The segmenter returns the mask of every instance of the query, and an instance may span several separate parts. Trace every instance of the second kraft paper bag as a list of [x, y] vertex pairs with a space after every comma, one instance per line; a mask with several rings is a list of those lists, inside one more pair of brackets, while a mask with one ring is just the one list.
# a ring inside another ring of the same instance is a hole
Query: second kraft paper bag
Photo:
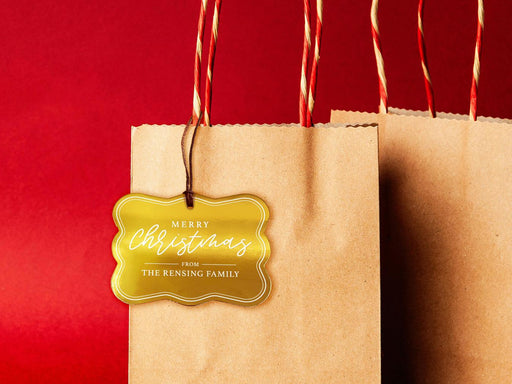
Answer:
[[429, 74], [422, 20], [423, 6], [421, 1], [418, 13], [418, 42], [429, 112], [420, 112], [387, 108], [386, 80], [378, 33], [377, 1], [372, 8], [373, 37], [380, 85], [381, 114], [341, 111], [332, 111], [331, 121], [339, 123], [379, 122], [379, 158], [381, 202], [382, 318], [383, 365], [384, 377], [392, 382], [449, 384], [454, 383], [489, 384], [510, 382], [512, 375], [512, 176], [512, 125], [506, 120], [476, 117], [484, 10], [482, 1], [478, 1], [478, 18], [470, 97], [470, 116], [436, 112], [432, 80]]
[[[380, 383], [380, 329], [377, 131], [375, 126], [356, 127], [328, 124], [305, 129], [296, 125], [259, 125], [199, 127], [194, 146], [194, 173], [195, 193], [216, 197], [248, 193], [257, 195], [266, 202], [271, 214], [266, 231], [271, 247], [271, 255], [266, 267], [272, 282], [272, 292], [263, 303], [250, 307], [212, 301], [195, 306], [187, 306], [166, 300], [130, 306], [130, 380], [131, 384], [168, 382], [177, 383]], [[132, 191], [162, 197], [176, 196], [184, 191], [185, 171], [179, 147], [184, 126], [144, 125], [132, 131]]]
[[392, 320], [389, 313], [384, 317], [383, 336], [386, 341], [393, 335], [394, 341], [386, 344], [391, 350], [391, 343], [405, 351], [399, 359], [403, 368], [401, 376], [413, 383], [506, 383], [511, 376], [512, 323], [512, 158], [509, 153], [512, 140], [512, 125], [505, 120], [484, 118], [480, 121], [469, 121], [452, 114], [440, 114], [438, 118], [425, 117], [413, 112], [396, 111], [400, 113], [380, 114], [340, 111], [332, 111], [332, 122], [379, 122], [379, 155], [381, 202], [381, 245], [383, 272], [383, 303], [394, 311]]

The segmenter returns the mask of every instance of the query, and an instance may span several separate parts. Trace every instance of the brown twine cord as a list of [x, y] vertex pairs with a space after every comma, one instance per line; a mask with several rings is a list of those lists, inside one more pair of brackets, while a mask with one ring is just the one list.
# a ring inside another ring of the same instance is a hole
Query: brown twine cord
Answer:
[[193, 117], [190, 118], [184, 130], [181, 141], [182, 156], [185, 168], [186, 174], [186, 189], [184, 192], [186, 203], [188, 208], [194, 208], [193, 176], [192, 161], [193, 147], [198, 126], [202, 120], [202, 111], [197, 121], [193, 122]]

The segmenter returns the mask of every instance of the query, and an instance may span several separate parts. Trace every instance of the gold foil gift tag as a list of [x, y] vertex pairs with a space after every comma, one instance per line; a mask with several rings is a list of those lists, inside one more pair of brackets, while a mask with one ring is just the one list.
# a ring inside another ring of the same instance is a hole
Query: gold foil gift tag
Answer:
[[140, 194], [129, 194], [120, 199], [114, 207], [113, 216], [119, 231], [112, 243], [112, 252], [118, 264], [112, 278], [112, 290], [119, 299], [128, 304], [136, 304], [162, 299], [170, 299], [182, 304], [194, 305], [213, 300], [223, 301], [246, 306], [259, 304], [267, 298], [271, 289], [271, 281], [265, 269], [265, 265], [270, 255], [270, 246], [264, 232], [269, 218], [269, 211], [263, 200], [251, 195], [239, 195], [216, 199], [194, 194], [192, 210], [188, 205], [184, 194], [168, 199]]
[[170, 299], [185, 305], [194, 305], [213, 300], [223, 301], [246, 306], [259, 304], [267, 298], [271, 289], [271, 281], [265, 269], [265, 265], [270, 255], [270, 246], [264, 232], [269, 218], [269, 210], [265, 203], [256, 196], [245, 194], [220, 198], [210, 198], [194, 194], [192, 186], [192, 150], [195, 136], [202, 118], [202, 113], [195, 121], [192, 117], [183, 132], [181, 147], [186, 177], [186, 189], [184, 194], [167, 199], [141, 194], [130, 194], [121, 198], [114, 207], [113, 218], [119, 230], [112, 243], [112, 252], [118, 264], [112, 277], [111, 283], [114, 294], [125, 303], [134, 304], [164, 299]]

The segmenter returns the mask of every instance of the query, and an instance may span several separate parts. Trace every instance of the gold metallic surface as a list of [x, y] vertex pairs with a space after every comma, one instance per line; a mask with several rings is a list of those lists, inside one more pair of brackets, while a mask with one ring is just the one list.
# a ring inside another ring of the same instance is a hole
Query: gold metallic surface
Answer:
[[269, 209], [262, 200], [252, 195], [239, 195], [216, 199], [195, 195], [193, 208], [187, 208], [183, 194], [169, 199], [140, 194], [130, 194], [121, 198], [114, 207], [113, 218], [119, 230], [112, 243], [112, 253], [118, 264], [113, 274], [111, 283], [114, 294], [124, 303], [135, 304], [164, 299], [170, 299], [182, 304], [194, 305], [213, 300], [223, 301], [241, 305], [255, 305], [264, 301], [270, 293], [271, 281], [265, 269], [265, 265], [270, 255], [270, 245], [264, 232], [269, 218]]

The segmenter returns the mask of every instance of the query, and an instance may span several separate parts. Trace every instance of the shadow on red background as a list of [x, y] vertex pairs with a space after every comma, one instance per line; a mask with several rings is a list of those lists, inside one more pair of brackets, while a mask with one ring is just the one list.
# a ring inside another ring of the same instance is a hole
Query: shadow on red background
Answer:
[[[2, 6], [1, 54], [0, 145], [0, 181], [3, 190], [0, 239], [0, 383], [127, 382], [128, 310], [110, 291], [110, 277], [115, 265], [109, 249], [115, 230], [110, 214], [116, 199], [129, 192], [130, 126], [145, 123], [185, 123], [191, 112], [193, 62], [199, 1], [79, 1], [69, 2], [20, 0]], [[212, 122], [217, 123], [265, 123], [298, 121], [298, 93], [303, 24], [302, 2], [264, 0], [259, 2], [227, 2], [223, 4], [215, 71]], [[377, 81], [369, 23], [369, 2], [325, 1], [324, 33], [315, 118], [327, 122], [331, 108], [375, 111], [378, 103]], [[476, 3], [460, 0], [448, 2], [438, 0], [426, 2], [425, 31], [438, 109], [467, 114], [476, 24]], [[416, 4], [404, 0], [381, 3], [381, 32], [392, 106], [416, 109], [427, 109], [416, 43]], [[508, 19], [512, 11], [512, 2], [487, 3], [479, 110], [482, 115], [512, 118], [511, 34]], [[390, 275], [383, 278], [383, 381], [396, 383], [404, 377], [406, 357], [399, 338], [400, 307], [386, 305], [386, 300], [394, 298], [398, 286]]]

